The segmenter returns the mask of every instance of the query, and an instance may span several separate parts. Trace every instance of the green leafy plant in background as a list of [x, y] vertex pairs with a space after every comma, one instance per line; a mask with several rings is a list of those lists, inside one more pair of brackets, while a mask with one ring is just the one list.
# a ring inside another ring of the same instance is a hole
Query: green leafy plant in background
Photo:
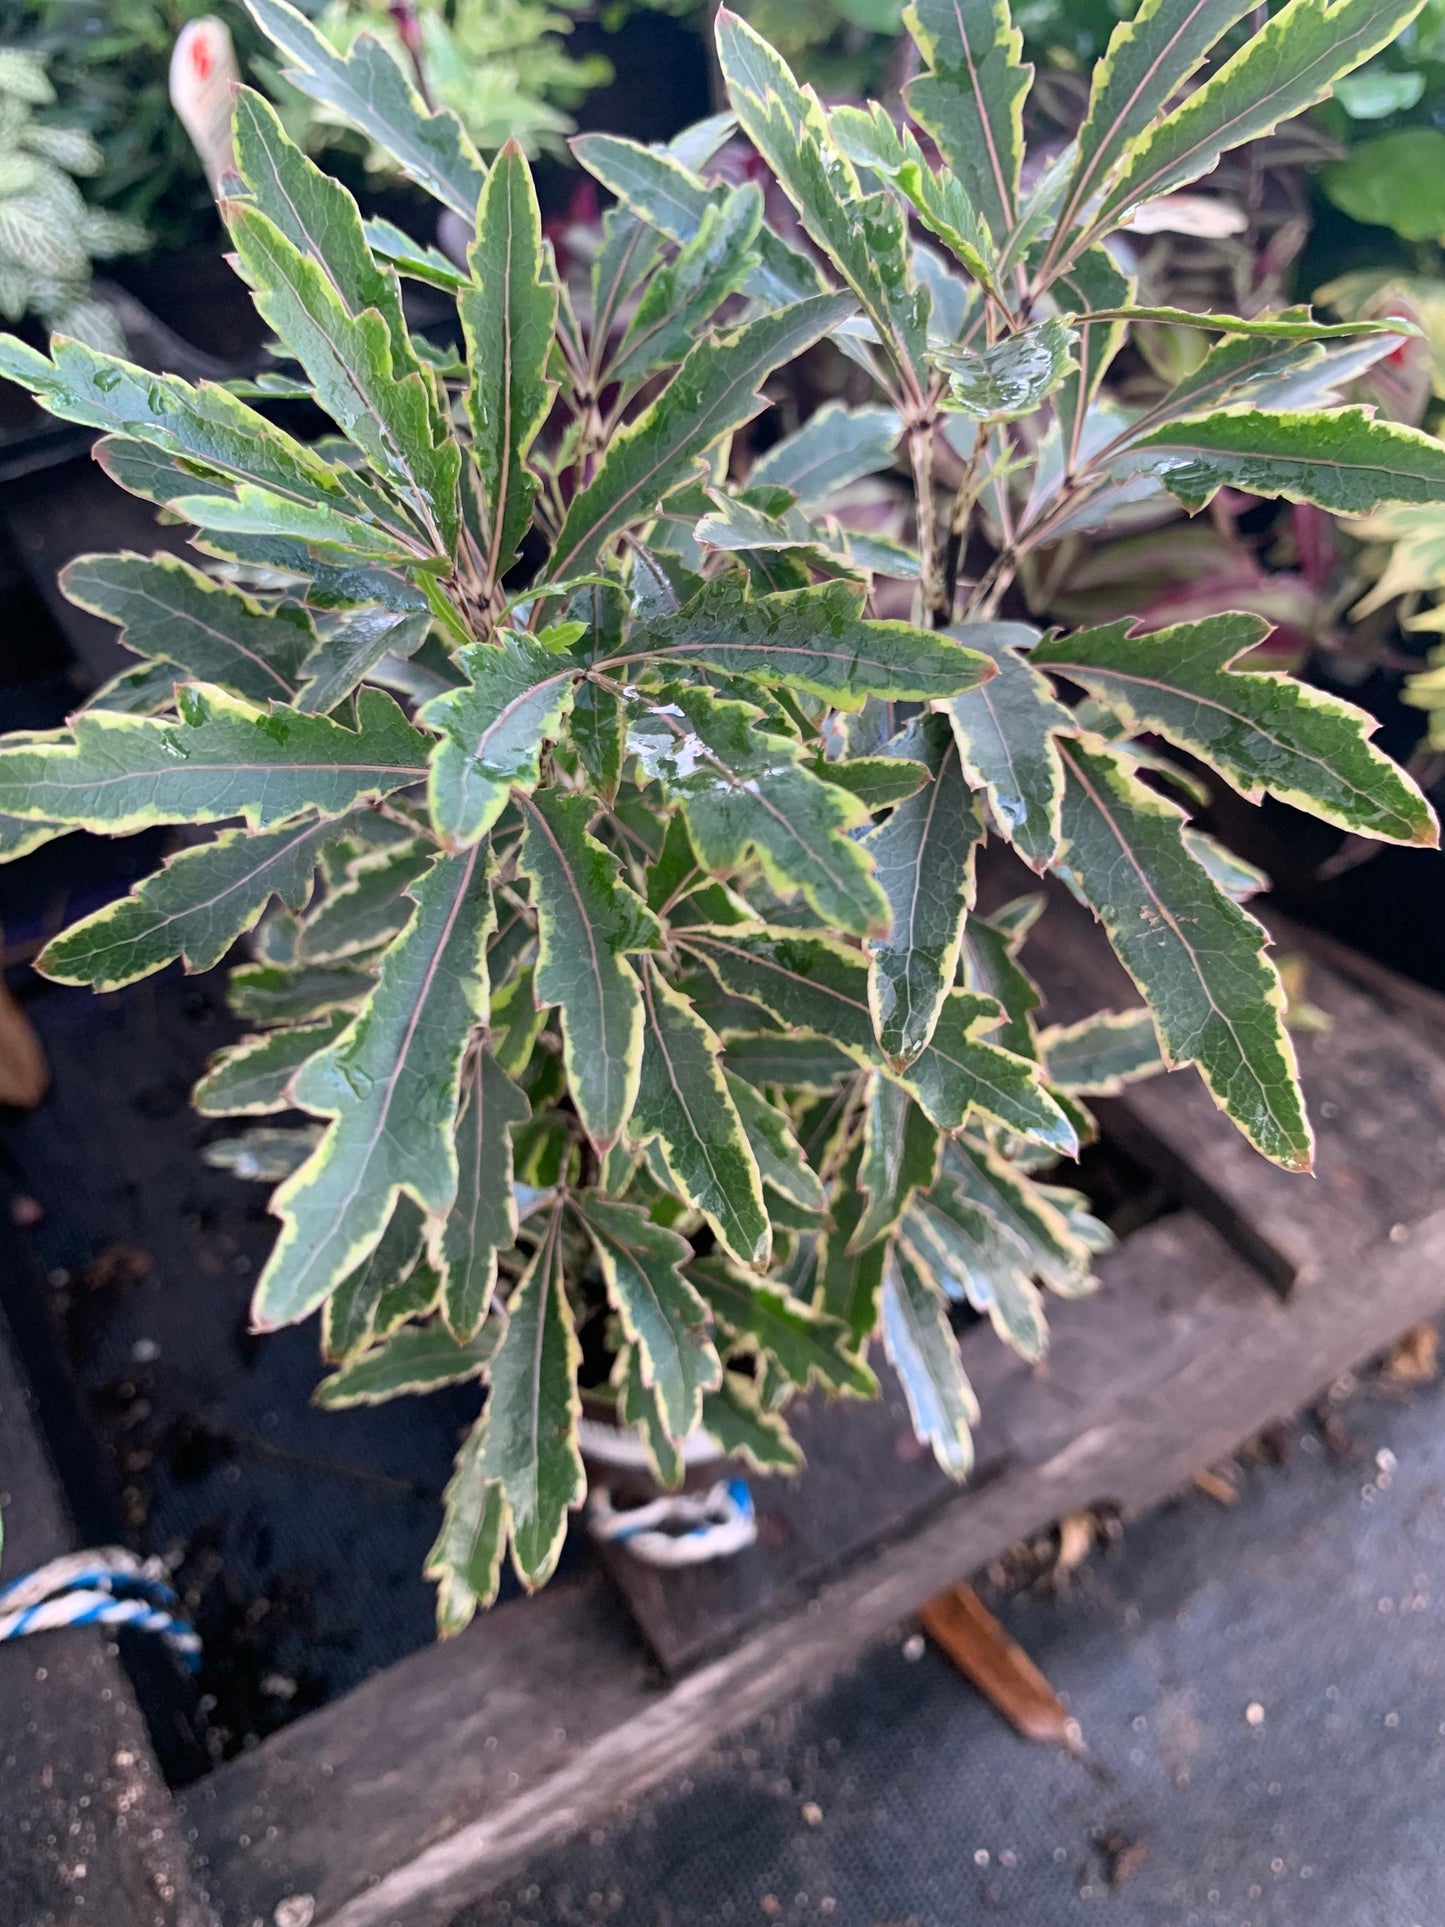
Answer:
[[102, 163], [99, 149], [84, 130], [54, 120], [48, 112], [56, 97], [40, 56], [11, 47], [0, 49], [0, 313], [13, 322], [28, 316], [92, 346], [124, 350], [124, 338], [112, 310], [91, 291], [93, 262], [142, 248], [146, 235], [134, 222], [89, 205], [76, 179], [96, 174]]
[[[250, 1034], [215, 1060], [195, 1095], [203, 1114], [243, 1121], [210, 1155], [271, 1183], [279, 1233], [252, 1307], [263, 1330], [319, 1314], [331, 1407], [480, 1378], [488, 1398], [459, 1458], [432, 1564], [446, 1630], [494, 1593], [505, 1545], [528, 1586], [547, 1578], [585, 1484], [576, 1431], [581, 1366], [671, 1483], [695, 1427], [758, 1466], [795, 1465], [786, 1407], [805, 1388], [865, 1396], [880, 1342], [941, 1465], [965, 1475], [975, 1408], [950, 1316], [971, 1305], [1028, 1359], [1046, 1345], [1045, 1293], [1086, 1291], [1102, 1230], [1053, 1171], [1092, 1131], [1085, 1099], [1161, 1064], [1194, 1065], [1248, 1140], [1286, 1169], [1308, 1170], [1312, 1144], [1264, 931], [1238, 903], [1252, 879], [1186, 822], [1162, 739], [1253, 799], [1269, 792], [1370, 837], [1433, 844], [1431, 811], [1348, 704], [1242, 662], [1264, 625], [1235, 613], [1137, 635], [1127, 620], [1048, 637], [1015, 618], [1018, 572], [1069, 529], [1163, 489], [1194, 510], [1226, 486], [1352, 512], [1445, 500], [1445, 446], [1357, 407], [1300, 406], [1300, 380], [1343, 343], [1400, 339], [1382, 325], [1141, 310], [1106, 244], [1120, 221], [1313, 102], [1398, 33], [1419, 0], [1296, 0], [1171, 109], [1240, 3], [1157, 0], [1113, 35], [1077, 146], [1025, 189], [1022, 113], [1031, 78], [1003, 0], [919, 0], [909, 125], [875, 108], [826, 112], [764, 41], [726, 11], [717, 38], [732, 111], [793, 205], [802, 233], [765, 226], [760, 191], [709, 177], [729, 116], [656, 149], [589, 135], [575, 151], [617, 198], [586, 284], [559, 279], [517, 145], [487, 168], [454, 115], [426, 111], [399, 67], [338, 57], [280, 0], [253, 0], [303, 89], [354, 118], [476, 235], [464, 270], [358, 211], [254, 94], [240, 99], [230, 237], [240, 271], [298, 375], [260, 389], [311, 393], [338, 433], [307, 447], [226, 388], [155, 376], [63, 340], [50, 359], [7, 339], [0, 366], [58, 414], [101, 430], [100, 460], [119, 483], [191, 524], [212, 572], [166, 557], [94, 556], [70, 566], [66, 593], [117, 623], [140, 660], [61, 730], [0, 749], [0, 833], [12, 854], [66, 833], [176, 824], [185, 838], [164, 868], [51, 942], [41, 968], [62, 981], [119, 987], [177, 959], [206, 970], [253, 932], [229, 993]], [[1064, 882], [1095, 911], [1145, 1004], [1042, 1033], [1021, 952], [1039, 895], [978, 911], [976, 865], [986, 844]], [[1132, 327], [1160, 322], [1199, 329], [1209, 348], [1173, 391], [1142, 413], [1104, 406], [1100, 386]], [[754, 459], [747, 434], [776, 376], [802, 355], [867, 377], [865, 406], [828, 404]], [[839, 492], [895, 464], [909, 477], [912, 541], [850, 528]], [[464, 354], [439, 353], [407, 332], [399, 275], [455, 296]]]

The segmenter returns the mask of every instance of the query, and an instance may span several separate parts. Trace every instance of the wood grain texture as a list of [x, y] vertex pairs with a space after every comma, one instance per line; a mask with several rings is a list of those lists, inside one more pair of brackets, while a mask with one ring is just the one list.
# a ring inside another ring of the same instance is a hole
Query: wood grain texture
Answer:
[[[0, 1921], [11, 1927], [208, 1927], [214, 1918], [191, 1882], [184, 1846], [126, 1676], [110, 1642], [101, 1632], [75, 1629], [36, 1635], [0, 1647], [0, 1822], [5, 1843], [0, 1859]], [[0, 1463], [6, 1526], [4, 1575], [15, 1577], [74, 1547], [70, 1523], [12, 1348], [8, 1328], [0, 1319]]]

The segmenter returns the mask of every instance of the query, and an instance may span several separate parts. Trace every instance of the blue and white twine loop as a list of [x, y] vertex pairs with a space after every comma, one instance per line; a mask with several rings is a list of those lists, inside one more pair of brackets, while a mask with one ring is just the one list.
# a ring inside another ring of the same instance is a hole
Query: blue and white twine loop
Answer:
[[181, 1615], [181, 1606], [159, 1559], [142, 1560], [124, 1548], [109, 1547], [66, 1554], [0, 1587], [0, 1642], [72, 1625], [124, 1626], [160, 1635], [193, 1671], [199, 1666], [202, 1648], [199, 1636]]
[[595, 1538], [618, 1546], [643, 1563], [668, 1569], [697, 1564], [739, 1553], [756, 1542], [757, 1530], [754, 1502], [746, 1479], [732, 1478], [719, 1481], [705, 1495], [671, 1494], [635, 1507], [617, 1510], [606, 1486], [595, 1486], [588, 1496], [587, 1523]]

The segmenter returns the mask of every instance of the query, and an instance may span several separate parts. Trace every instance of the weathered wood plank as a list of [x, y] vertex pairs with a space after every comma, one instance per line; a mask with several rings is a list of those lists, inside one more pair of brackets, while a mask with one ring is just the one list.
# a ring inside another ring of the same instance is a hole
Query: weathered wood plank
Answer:
[[[0, 1648], [0, 1922], [19, 1927], [206, 1927], [213, 1917], [191, 1882], [185, 1851], [167, 1793], [156, 1770], [142, 1719], [111, 1641], [98, 1631], [67, 1630], [33, 1636]], [[4, 1574], [12, 1578], [74, 1547], [69, 1521], [4, 1324], [0, 1319], [0, 1474], [6, 1531]]]
[[[1283, 1172], [1260, 1158], [1220, 1112], [1193, 1069], [1150, 1080], [1096, 1106], [1103, 1130], [1212, 1222], [1279, 1290], [1309, 1283], [1325, 1266], [1362, 1253], [1428, 1214], [1436, 1204], [1445, 1163], [1445, 1060], [1427, 1045], [1403, 1011], [1410, 985], [1395, 997], [1401, 1016], [1384, 1007], [1376, 978], [1368, 994], [1321, 954], [1310, 956], [1306, 998], [1330, 1020], [1328, 1030], [1294, 1032], [1301, 1077], [1319, 1144], [1314, 1178]], [[1105, 1004], [1132, 1005], [1140, 1001], [1086, 911], [1060, 890], [1031, 935], [1023, 956], [1046, 995], [1045, 1021], [1069, 1021]], [[1308, 936], [1265, 910], [1277, 933], [1277, 950], [1306, 951]]]
[[[1354, 1262], [1328, 1269], [1286, 1304], [1266, 1293], [1217, 1232], [1187, 1212], [1151, 1225], [1106, 1260], [1100, 1297], [1058, 1307], [1049, 1370], [1010, 1379], [1003, 1425], [1010, 1455], [989, 1484], [948, 1490], [904, 1541], [878, 1546], [714, 1660], [666, 1690], [650, 1677], [593, 1584], [500, 1611], [461, 1641], [417, 1655], [224, 1769], [186, 1798], [186, 1813], [229, 1926], [247, 1927], [289, 1892], [314, 1894], [317, 1920], [338, 1927], [426, 1927], [477, 1895], [540, 1849], [591, 1822], [785, 1697], [818, 1685], [925, 1599], [1031, 1530], [1090, 1504], [1109, 1500], [1130, 1516], [1172, 1494], [1196, 1467], [1224, 1455], [1270, 1419], [1296, 1410], [1324, 1383], [1445, 1303], [1445, 1209], [1375, 1255], [1367, 1282]], [[831, 1418], [850, 1425], [864, 1408], [839, 1407]]]

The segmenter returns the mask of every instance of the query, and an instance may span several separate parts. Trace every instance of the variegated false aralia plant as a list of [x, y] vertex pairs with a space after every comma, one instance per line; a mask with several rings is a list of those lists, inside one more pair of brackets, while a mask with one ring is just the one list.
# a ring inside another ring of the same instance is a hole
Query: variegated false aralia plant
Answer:
[[[1433, 844], [1432, 814], [1353, 708], [1285, 677], [1236, 666], [1262, 625], [1231, 614], [1138, 636], [1125, 624], [1045, 638], [1007, 615], [1019, 565], [1132, 499], [1162, 488], [1197, 510], [1223, 485], [1350, 512], [1445, 499], [1445, 445], [1334, 401], [1370, 328], [1165, 312], [1213, 345], [1158, 405], [1124, 412], [1103, 387], [1139, 311], [1109, 237], [1138, 210], [1316, 101], [1411, 19], [1420, 0], [1289, 0], [1249, 39], [1244, 0], [1147, 0], [1115, 33], [1076, 144], [1036, 171], [1023, 153], [1028, 70], [1004, 0], [919, 0], [908, 23], [922, 59], [901, 124], [880, 107], [827, 111], [756, 34], [724, 10], [717, 39], [733, 115], [797, 215], [770, 227], [759, 190], [709, 178], [729, 116], [656, 149], [589, 135], [577, 155], [615, 195], [587, 281], [559, 276], [519, 151], [484, 169], [455, 119], [427, 112], [374, 41], [339, 56], [283, 0], [252, 0], [297, 85], [385, 142], [401, 167], [476, 230], [465, 272], [358, 208], [292, 145], [263, 99], [241, 95], [228, 223], [238, 268], [297, 375], [197, 388], [59, 339], [50, 359], [7, 339], [0, 366], [57, 414], [103, 431], [98, 456], [117, 482], [193, 526], [206, 566], [121, 554], [74, 562], [67, 593], [118, 623], [140, 660], [58, 733], [18, 738], [0, 753], [0, 813], [12, 854], [68, 831], [225, 824], [48, 947], [47, 975], [111, 989], [179, 959], [203, 971], [254, 931], [229, 996], [252, 1032], [214, 1061], [196, 1093], [204, 1115], [267, 1119], [216, 1153], [271, 1179], [280, 1231], [254, 1298], [259, 1328], [321, 1314], [328, 1406], [480, 1378], [486, 1407], [461, 1452], [433, 1562], [446, 1629], [494, 1594], [505, 1544], [528, 1586], [546, 1579], [585, 1484], [576, 1431], [581, 1355], [668, 1483], [695, 1428], [762, 1467], [796, 1463], [784, 1409], [803, 1388], [867, 1395], [878, 1337], [941, 1464], [966, 1474], [974, 1406], [949, 1317], [972, 1305], [1029, 1358], [1046, 1342], [1040, 1290], [1084, 1290], [1101, 1228], [1046, 1172], [1090, 1131], [1081, 1099], [1161, 1063], [1190, 1065], [1264, 1156], [1304, 1172], [1312, 1155], [1276, 974], [1228, 864], [1156, 783], [1171, 743], [1252, 799], [1268, 791], [1354, 832]], [[991, 838], [1069, 886], [1100, 919], [1148, 1007], [1041, 1034], [1017, 952], [1036, 903], [970, 916], [978, 851]], [[741, 436], [780, 370], [814, 350], [875, 391], [856, 408], [830, 403], [751, 461]], [[849, 532], [827, 505], [841, 485], [894, 468], [912, 481], [914, 546]], [[413, 336], [400, 295], [408, 276], [456, 298], [462, 353]], [[338, 432], [304, 445], [250, 404], [288, 392], [311, 396]]]

